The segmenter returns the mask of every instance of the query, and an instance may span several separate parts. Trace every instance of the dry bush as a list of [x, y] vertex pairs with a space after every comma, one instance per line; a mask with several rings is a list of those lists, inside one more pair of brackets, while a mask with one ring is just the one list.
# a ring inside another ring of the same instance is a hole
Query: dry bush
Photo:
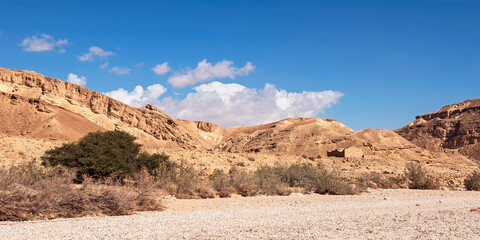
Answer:
[[309, 192], [313, 192], [321, 194], [332, 194], [336, 195], [357, 194], [360, 190], [353, 184], [338, 172], [333, 172], [327, 171], [323, 165], [319, 164], [315, 167], [308, 164], [300, 165], [296, 164], [287, 168], [283, 167], [277, 167], [277, 171], [281, 176], [282, 180], [289, 184], [290, 187], [300, 187]]
[[439, 184], [438, 180], [434, 178], [425, 166], [419, 163], [408, 163], [405, 167], [404, 172], [405, 176], [408, 181], [408, 187], [411, 189], [437, 189], [439, 188]]
[[479, 168], [469, 175], [468, 175], [464, 181], [465, 188], [468, 190], [473, 191], [480, 191], [480, 168]]
[[310, 165], [302, 165], [296, 164], [288, 167], [275, 167], [276, 171], [281, 177], [282, 181], [286, 182], [290, 187], [303, 188], [306, 192], [310, 192], [314, 191], [316, 179], [318, 179], [320, 174], [319, 169]]
[[255, 194], [278, 195], [286, 195], [290, 193], [294, 190], [303, 189], [303, 192], [314, 192], [322, 194], [355, 194], [360, 191], [357, 187], [345, 178], [341, 177], [339, 173], [333, 173], [328, 171], [321, 165], [314, 167], [310, 165], [293, 165], [289, 167], [270, 167], [266, 166], [258, 169], [252, 174], [247, 172], [243, 172], [234, 167], [230, 172], [231, 180], [235, 189], [243, 196], [250, 196]]
[[209, 178], [215, 191], [217, 191], [218, 195], [222, 198], [229, 197], [234, 193], [236, 192], [236, 190], [233, 186], [230, 175], [228, 175], [223, 171], [219, 169], [215, 169], [213, 173]]
[[161, 188], [178, 198], [188, 199], [191, 198], [211, 198], [215, 197], [215, 193], [209, 181], [201, 177], [201, 172], [185, 162], [175, 163], [168, 161], [158, 169], [155, 173], [156, 178]]
[[258, 190], [258, 194], [273, 195], [287, 195], [291, 193], [288, 183], [282, 181], [281, 176], [277, 173], [275, 168], [269, 167], [261, 167], [255, 171], [255, 175], [257, 182]]
[[258, 187], [257, 182], [254, 175], [251, 173], [244, 171], [240, 170], [239, 168], [234, 166], [230, 169], [229, 174], [231, 178], [231, 182], [232, 186], [236, 189], [237, 193], [243, 196], [253, 196], [257, 194], [258, 192]]
[[1, 170], [0, 175], [0, 221], [15, 221], [58, 218], [59, 217], [76, 217], [102, 215], [122, 215], [129, 214], [139, 210], [158, 210], [162, 209], [160, 202], [149, 199], [145, 197], [145, 192], [139, 195], [138, 188], [133, 186], [121, 185], [109, 185], [100, 183], [96, 180], [86, 178], [82, 185], [72, 184], [75, 177], [75, 172], [65, 170], [60, 168], [45, 168], [37, 165], [33, 162], [23, 165]]
[[405, 184], [406, 179], [404, 177], [390, 176], [386, 177], [386, 176], [377, 172], [369, 172], [361, 175], [357, 180], [358, 183], [361, 187], [366, 188], [370, 188], [377, 189], [375, 188], [390, 189], [395, 189], [402, 188]]
[[324, 169], [320, 169], [321, 173], [319, 177], [315, 181], [314, 192], [321, 194], [344, 195], [349, 195], [358, 194], [361, 190], [347, 179], [341, 176], [339, 172], [329, 172]]

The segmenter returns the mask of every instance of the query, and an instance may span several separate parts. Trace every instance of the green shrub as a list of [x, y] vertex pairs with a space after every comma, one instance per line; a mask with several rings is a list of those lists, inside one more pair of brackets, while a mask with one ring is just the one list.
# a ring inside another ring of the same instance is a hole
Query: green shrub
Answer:
[[131, 176], [144, 168], [152, 173], [161, 166], [162, 163], [168, 162], [168, 156], [157, 154], [150, 154], [141, 152], [142, 145], [135, 143], [136, 137], [126, 132], [120, 131], [109, 131], [105, 132], [98, 132], [90, 133], [75, 143], [68, 143], [48, 151], [41, 157], [43, 166], [54, 166], [61, 165], [66, 167], [75, 169], [79, 175], [86, 175], [94, 177], [106, 177], [115, 174], [122, 177]]
[[480, 191], [480, 168], [479, 168], [469, 175], [467, 177], [464, 181], [465, 188], [468, 190], [473, 191]]
[[408, 187], [411, 189], [437, 189], [439, 188], [439, 184], [437, 180], [435, 180], [428, 170], [427, 170], [425, 166], [419, 163], [408, 163], [405, 167], [404, 172], [405, 176], [409, 183], [408, 182]]

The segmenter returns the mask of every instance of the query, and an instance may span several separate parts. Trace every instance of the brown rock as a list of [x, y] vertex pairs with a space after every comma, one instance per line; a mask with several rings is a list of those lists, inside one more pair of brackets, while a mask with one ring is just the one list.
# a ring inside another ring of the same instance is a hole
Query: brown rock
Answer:
[[417, 116], [415, 121], [402, 128], [396, 130], [396, 132], [416, 145], [429, 150], [439, 152], [451, 152], [452, 149], [462, 154], [480, 161], [480, 99], [473, 99], [459, 103], [446, 106], [435, 112], [419, 116]]

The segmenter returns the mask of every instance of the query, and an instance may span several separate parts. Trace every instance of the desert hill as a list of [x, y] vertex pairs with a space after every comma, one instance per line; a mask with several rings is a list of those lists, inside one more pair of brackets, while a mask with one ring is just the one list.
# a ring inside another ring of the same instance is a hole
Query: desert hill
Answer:
[[91, 122], [84, 117], [38, 99], [27, 98], [13, 94], [0, 92], [0, 126], [0, 132], [6, 135], [16, 136], [17, 135], [39, 139], [54, 140], [75, 141], [90, 132], [99, 131], [104, 131], [105, 129]]
[[231, 135], [215, 148], [221, 151], [236, 152], [265, 152], [279, 154], [287, 154], [301, 156], [308, 158], [343, 157], [354, 159], [378, 159], [411, 160], [429, 159], [434, 157], [429, 152], [416, 146], [392, 131], [381, 129], [367, 129], [360, 131], [355, 131], [333, 119], [297, 118], [290, 118], [284, 120], [269, 124], [259, 126], [247, 127], [241, 127], [226, 129], [226, 133]]
[[355, 131], [333, 119], [311, 118], [290, 118], [273, 123], [256, 126], [236, 127], [225, 129], [209, 122], [191, 121], [172, 118], [159, 109], [151, 105], [140, 108], [134, 108], [102, 94], [77, 85], [41, 75], [32, 71], [25, 71], [0, 68], [0, 119], [4, 124], [0, 128], [0, 142], [4, 147], [0, 149], [0, 158], [12, 163], [17, 159], [38, 158], [43, 151], [67, 141], [74, 141], [89, 132], [120, 129], [129, 132], [138, 137], [140, 142], [151, 152], [165, 152], [177, 160], [191, 162], [208, 172], [215, 168], [227, 169], [233, 165], [249, 168], [265, 165], [321, 162], [333, 168], [353, 173], [370, 170], [393, 173], [402, 171], [405, 164], [410, 161], [428, 162], [441, 171], [446, 171], [450, 174], [457, 175], [475, 168], [476, 164], [459, 154], [455, 159], [418, 143], [402, 131], [397, 132], [381, 129], [369, 129]]
[[437, 152], [445, 152], [449, 154], [459, 153], [469, 157], [480, 161], [480, 99], [474, 99], [446, 106], [434, 112], [419, 116], [417, 116], [415, 121], [395, 131], [416, 145], [429, 150]]
[[[410, 143], [392, 131], [371, 129], [355, 132], [346, 126], [332, 119], [292, 118], [265, 125], [224, 129], [212, 123], [182, 120], [171, 118], [159, 109], [151, 105], [140, 108], [135, 108], [99, 93], [77, 85], [40, 75], [31, 71], [0, 69], [0, 88], [3, 92], [2, 107], [4, 113], [1, 120], [11, 123], [0, 128], [3, 133], [25, 135], [35, 138], [58, 139], [72, 141], [92, 131], [122, 129], [131, 132], [139, 137], [142, 142], [148, 146], [172, 149], [206, 150], [207, 149], [237, 153], [244, 152], [285, 154], [318, 158], [338, 154], [361, 158], [375, 156], [398, 159], [423, 159], [430, 157], [428, 152]], [[13, 99], [24, 104], [15, 106]]]

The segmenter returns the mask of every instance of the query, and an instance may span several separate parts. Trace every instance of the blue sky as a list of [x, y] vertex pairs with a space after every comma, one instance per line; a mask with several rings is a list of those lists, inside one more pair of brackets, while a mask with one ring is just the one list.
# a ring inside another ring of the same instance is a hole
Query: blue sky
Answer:
[[[310, 116], [334, 118], [354, 129], [375, 128], [397, 129], [414, 120], [415, 115], [431, 112], [445, 105], [479, 97], [480, 89], [480, 1], [444, 0], [388, 1], [152, 1], [0, 1], [0, 67], [33, 70], [45, 75], [65, 80], [72, 74], [73, 80], [85, 77], [86, 87], [115, 97], [134, 106], [150, 103], [160, 107], [175, 117], [211, 121], [225, 126], [257, 124], [292, 116]], [[151, 69], [164, 62], [163, 68], [160, 76]], [[205, 59], [203, 67], [196, 67]], [[97, 48], [89, 55], [91, 47]]]

